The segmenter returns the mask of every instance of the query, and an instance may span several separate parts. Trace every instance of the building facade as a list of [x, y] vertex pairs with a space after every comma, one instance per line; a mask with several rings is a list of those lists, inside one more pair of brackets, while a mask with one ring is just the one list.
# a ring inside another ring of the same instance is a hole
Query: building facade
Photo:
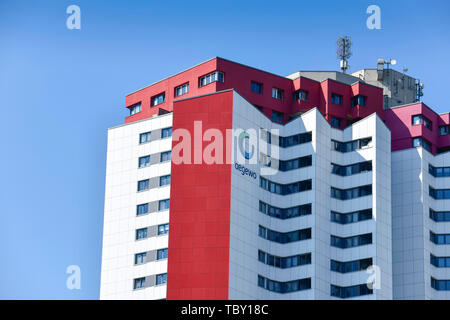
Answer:
[[108, 130], [108, 142], [101, 288], [100, 299], [443, 299], [450, 287], [449, 253], [445, 244], [450, 233], [447, 217], [446, 189], [450, 189], [450, 180], [445, 174], [450, 159], [447, 155], [449, 115], [438, 115], [421, 102], [383, 111], [383, 89], [348, 75], [310, 74], [298, 73], [282, 77], [220, 58], [215, 58], [128, 95], [125, 103], [130, 112], [125, 124]]

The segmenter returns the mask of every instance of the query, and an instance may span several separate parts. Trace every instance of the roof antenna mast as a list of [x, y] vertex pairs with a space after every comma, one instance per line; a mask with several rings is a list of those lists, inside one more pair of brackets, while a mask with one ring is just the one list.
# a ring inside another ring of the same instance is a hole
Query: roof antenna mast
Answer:
[[352, 55], [351, 48], [351, 38], [347, 36], [343, 36], [345, 37], [340, 37], [337, 41], [337, 58], [340, 59], [340, 68], [344, 74], [345, 72], [346, 74], [346, 70], [349, 69], [348, 60], [351, 56]]

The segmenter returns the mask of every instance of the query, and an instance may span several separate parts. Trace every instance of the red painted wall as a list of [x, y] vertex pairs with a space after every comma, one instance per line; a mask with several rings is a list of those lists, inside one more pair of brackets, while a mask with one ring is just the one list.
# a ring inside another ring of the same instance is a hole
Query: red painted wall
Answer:
[[[141, 101], [142, 111], [125, 119], [126, 123], [144, 119], [157, 114], [161, 109], [169, 112], [173, 111], [173, 103], [177, 100], [211, 93], [228, 89], [234, 89], [252, 104], [263, 107], [263, 112], [268, 118], [272, 118], [272, 110], [284, 113], [284, 122], [290, 120], [289, 116], [298, 112], [304, 112], [317, 106], [320, 112], [330, 121], [332, 115], [343, 119], [343, 128], [347, 126], [346, 119], [362, 118], [376, 112], [383, 118], [382, 105], [382, 89], [362, 83], [357, 83], [352, 86], [331, 80], [326, 80], [320, 83], [316, 81], [303, 77], [293, 80], [220, 58], [215, 58], [206, 62], [131, 94], [126, 97], [126, 106], [128, 107]], [[220, 71], [224, 73], [224, 83], [217, 82], [198, 88], [199, 78], [214, 71]], [[367, 96], [368, 106], [351, 108], [351, 98], [359, 92]], [[299, 89], [308, 90], [308, 101], [293, 101], [293, 92]], [[163, 92], [166, 94], [166, 101], [158, 106], [150, 107], [151, 97]], [[174, 97], [175, 87], [189, 82], [189, 93], [179, 97]], [[343, 106], [338, 106], [330, 103], [331, 93], [337, 93], [343, 95]], [[263, 84], [263, 93], [259, 94], [251, 91], [251, 84], [252, 80]], [[284, 91], [284, 100], [279, 100], [272, 97], [272, 88], [277, 88]]]
[[[391, 132], [392, 142], [391, 147], [392, 151], [402, 150], [412, 147], [412, 139], [420, 136], [432, 144], [432, 152], [436, 154], [437, 148], [450, 146], [450, 135], [438, 136], [438, 126], [447, 125], [450, 123], [448, 114], [439, 115], [432, 110], [423, 103], [416, 103], [418, 104], [408, 105], [391, 109], [384, 111], [386, 125], [390, 128]], [[422, 125], [412, 125], [412, 115], [422, 115], [427, 118], [432, 122], [432, 128], [431, 130]]]
[[[230, 240], [230, 212], [231, 164], [176, 164], [172, 163], [171, 170], [171, 192], [170, 223], [168, 261], [167, 299], [171, 300], [180, 299], [228, 299], [228, 292], [229, 246]], [[225, 138], [226, 129], [232, 129], [233, 90], [192, 99], [174, 102], [173, 133], [179, 128], [187, 129], [192, 135], [191, 155], [194, 160], [194, 121], [202, 121], [203, 132], [210, 128], [216, 128], [220, 130]], [[211, 142], [204, 142], [202, 149]], [[224, 152], [223, 162], [227, 163]], [[173, 147], [179, 142], [173, 141]], [[172, 161], [176, 155], [172, 154]]]

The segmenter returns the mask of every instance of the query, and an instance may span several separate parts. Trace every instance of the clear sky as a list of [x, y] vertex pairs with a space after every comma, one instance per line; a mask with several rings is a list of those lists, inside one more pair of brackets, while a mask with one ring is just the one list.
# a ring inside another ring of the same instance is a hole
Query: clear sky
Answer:
[[[42, 1], [0, 0], [0, 98], [1, 114], [0, 135], [0, 298], [41, 299], [95, 299], [99, 297], [107, 128], [122, 124], [128, 111], [124, 108], [125, 95], [158, 80], [215, 56], [219, 56], [281, 75], [286, 75], [299, 70], [338, 70], [338, 62], [335, 55], [335, 41], [339, 36], [350, 35], [353, 41], [353, 56], [350, 60], [351, 70], [376, 67], [376, 58], [394, 58], [398, 60], [397, 70], [407, 66], [410, 74], [425, 83], [424, 102], [438, 112], [450, 112], [450, 90], [448, 84], [450, 72], [450, 1], [375, 0], [371, 1], [287, 1], [215, 0], [126, 1], [74, 0]], [[73, 3], [81, 7], [81, 30], [66, 29], [66, 8]], [[381, 30], [369, 30], [366, 26], [366, 9], [371, 3], [381, 7]], [[66, 285], [66, 267], [77, 264], [81, 269], [81, 290], [67, 290]]]

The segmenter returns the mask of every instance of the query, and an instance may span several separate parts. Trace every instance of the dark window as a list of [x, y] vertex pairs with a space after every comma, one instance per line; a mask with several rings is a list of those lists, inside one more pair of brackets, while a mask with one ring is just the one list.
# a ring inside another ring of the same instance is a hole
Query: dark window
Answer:
[[276, 88], [272, 88], [272, 97], [279, 100], [283, 100], [284, 98], [284, 90]]
[[341, 166], [333, 163], [331, 165], [331, 172], [334, 174], [342, 176], [346, 176], [358, 174], [363, 172], [367, 172], [372, 171], [372, 161], [363, 161], [365, 162], [361, 162], [345, 166]]
[[185, 94], [189, 92], [189, 83], [186, 83], [186, 84], [179, 86], [175, 88], [175, 97], [177, 97]]
[[436, 267], [441, 268], [450, 268], [450, 257], [437, 257], [432, 254], [430, 254], [430, 263]]
[[217, 71], [201, 77], [200, 76], [199, 83], [199, 87], [201, 87], [213, 82], [217, 81], [220, 82], [224, 82], [224, 74], [221, 72]]
[[166, 199], [164, 200], [160, 200], [158, 204], [158, 210], [161, 211], [170, 209], [170, 199]]
[[450, 177], [450, 167], [435, 167], [430, 164], [429, 165], [429, 172], [432, 176], [437, 177]]
[[135, 263], [136, 265], [143, 264], [146, 262], [146, 253], [144, 252], [142, 253], [135, 254]]
[[431, 287], [436, 290], [439, 291], [450, 291], [450, 280], [438, 280], [432, 277], [431, 278]]
[[150, 165], [150, 155], [146, 156], [144, 156], [139, 158], [138, 165], [139, 169], [140, 168], [146, 167]]
[[134, 289], [140, 289], [145, 287], [145, 277], [141, 278], [134, 279]]
[[260, 225], [259, 228], [259, 236], [267, 240], [283, 244], [310, 239], [311, 239], [311, 228], [308, 228], [289, 232], [283, 233], [268, 229]]
[[137, 216], [146, 214], [148, 213], [148, 209], [149, 209], [148, 203], [143, 204], [137, 205]]
[[169, 185], [171, 180], [171, 175], [167, 175], [165, 176], [161, 176], [160, 179], [160, 186], [162, 186]]
[[167, 223], [168, 224], [163, 224], [158, 226], [158, 235], [160, 235], [167, 234], [169, 231], [169, 224]]
[[144, 191], [149, 189], [149, 179], [144, 180], [138, 181], [138, 191]]
[[337, 95], [339, 94], [332, 93], [331, 98], [331, 103], [338, 105], [342, 105], [343, 101], [343, 96], [341, 95]]
[[283, 148], [291, 147], [296, 145], [305, 143], [313, 141], [312, 140], [312, 133], [310, 132], [305, 132], [307, 133], [302, 133], [290, 136], [284, 137], [279, 137], [279, 146]]
[[333, 150], [344, 153], [354, 151], [358, 149], [361, 149], [369, 146], [372, 141], [371, 137], [367, 138], [365, 138], [351, 141], [347, 142], [342, 142], [334, 140], [331, 140], [331, 144], [332, 150]]
[[156, 106], [165, 102], [165, 93], [161, 93], [151, 98], [151, 106]]
[[345, 237], [340, 237], [332, 235], [330, 236], [331, 242], [331, 246], [343, 249], [372, 244], [372, 236], [371, 232], [366, 234], [358, 235], [357, 236]]
[[446, 222], [450, 221], [450, 211], [435, 211], [431, 209], [429, 209], [429, 213], [430, 219], [434, 220], [436, 222]]
[[434, 189], [433, 187], [429, 186], [429, 195], [433, 198], [438, 200], [445, 199], [450, 199], [450, 189]]
[[286, 219], [312, 214], [312, 204], [306, 204], [298, 206], [287, 208], [280, 208], [272, 206], [261, 201], [259, 201], [259, 211], [269, 216], [281, 219]]
[[263, 84], [258, 82], [252, 81], [251, 82], [251, 91], [256, 93], [261, 94], [263, 93]]
[[412, 143], [414, 148], [415, 147], [422, 147], [430, 152], [431, 152], [431, 144], [427, 141], [424, 139], [420, 137], [416, 137], [418, 138], [413, 138]]
[[296, 182], [289, 184], [284, 185], [276, 183], [266, 179], [267, 178], [260, 177], [260, 187], [270, 192], [282, 195], [286, 195], [306, 191], [312, 189], [312, 180], [310, 179]]
[[360, 271], [365, 270], [370, 266], [372, 265], [372, 258], [366, 258], [368, 259], [363, 259], [345, 262], [335, 261], [337, 260], [331, 260], [330, 265], [331, 272], [332, 271], [342, 273], [347, 273]]
[[336, 199], [343, 200], [347, 200], [361, 197], [369, 195], [373, 194], [372, 193], [372, 185], [364, 185], [366, 186], [362, 186], [348, 189], [340, 189], [332, 187], [331, 188], [331, 197]]
[[298, 90], [294, 92], [294, 98], [293, 96], [294, 101], [308, 101], [308, 91], [302, 90]]
[[354, 107], [358, 105], [361, 106], [366, 106], [367, 97], [366, 96], [356, 95], [358, 96], [354, 96], [351, 101], [352, 103], [352, 107]]
[[342, 287], [334, 285], [331, 285], [331, 296], [337, 297], [342, 299], [360, 296], [366, 295], [373, 294], [373, 289], [371, 289], [366, 285], [368, 284], [362, 284], [353, 286], [346, 287]]
[[443, 125], [445, 126], [439, 126], [439, 128], [438, 132], [439, 136], [446, 135], [450, 134], [449, 133], [449, 126], [447, 125]]
[[148, 132], [140, 134], [139, 143], [141, 144], [145, 143], [150, 142], [150, 140], [151, 132]]
[[301, 254], [302, 255], [297, 255], [286, 257], [280, 257], [272, 255], [258, 249], [258, 260], [263, 263], [272, 266], [283, 269], [288, 268], [309, 264], [311, 264], [311, 253]]
[[372, 219], [372, 209], [365, 209], [367, 210], [363, 210], [346, 213], [340, 213], [333, 211], [331, 211], [331, 221], [334, 222], [341, 224], [347, 224], [354, 223], [367, 220]]
[[283, 172], [297, 169], [310, 166], [312, 165], [312, 157], [313, 156], [309, 155], [308, 156], [300, 157], [295, 159], [287, 160], [279, 160], [279, 170]]
[[331, 117], [331, 126], [335, 128], [341, 128], [342, 126], [342, 119], [340, 118], [335, 117]]
[[161, 249], [157, 250], [157, 260], [167, 259], [168, 257], [168, 248], [163, 248], [165, 249]]
[[270, 291], [282, 294], [299, 291], [309, 289], [311, 288], [311, 278], [307, 278], [285, 282], [280, 282], [269, 279], [262, 276], [258, 274], [258, 286]]
[[156, 275], [156, 285], [161, 285], [167, 283], [167, 273], [163, 273], [165, 274], [160, 274]]
[[136, 232], [136, 240], [143, 239], [147, 238], [147, 228], [140, 228], [142, 229], [137, 229]]
[[283, 122], [283, 118], [284, 114], [282, 112], [274, 111], [273, 109], [272, 114], [272, 121], [279, 123], [282, 123]]
[[171, 151], [165, 151], [167, 152], [163, 152], [162, 151], [161, 156], [160, 162], [170, 161], [171, 159]]
[[161, 130], [161, 138], [167, 138], [172, 136], [172, 127], [168, 127], [170, 128], [165, 128]]
[[436, 234], [431, 231], [430, 232], [430, 241], [438, 245], [446, 245], [450, 244], [450, 234]]
[[141, 103], [138, 103], [129, 107], [130, 115], [130, 116], [135, 114], [141, 112]]
[[415, 115], [413, 116], [412, 117], [412, 125], [422, 125], [422, 124], [427, 128], [431, 130], [432, 130], [432, 122], [427, 118], [421, 115]]

